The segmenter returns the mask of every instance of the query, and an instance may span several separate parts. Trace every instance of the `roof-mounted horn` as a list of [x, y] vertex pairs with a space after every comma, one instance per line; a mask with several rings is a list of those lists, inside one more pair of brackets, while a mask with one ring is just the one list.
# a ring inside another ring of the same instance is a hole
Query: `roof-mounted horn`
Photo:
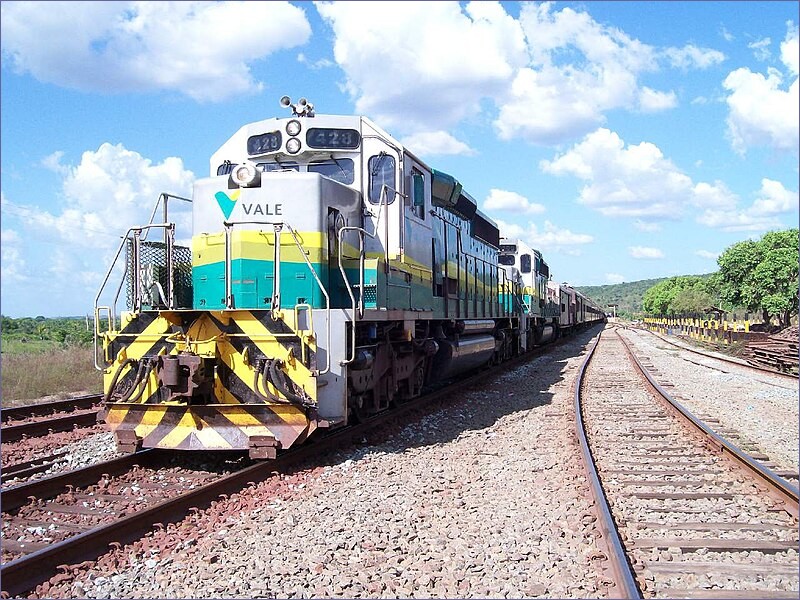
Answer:
[[306, 98], [302, 98], [295, 104], [293, 104], [289, 96], [283, 95], [280, 100], [280, 105], [285, 108], [291, 108], [293, 116], [306, 117], [314, 117], [314, 108], [313, 104], [309, 103]]

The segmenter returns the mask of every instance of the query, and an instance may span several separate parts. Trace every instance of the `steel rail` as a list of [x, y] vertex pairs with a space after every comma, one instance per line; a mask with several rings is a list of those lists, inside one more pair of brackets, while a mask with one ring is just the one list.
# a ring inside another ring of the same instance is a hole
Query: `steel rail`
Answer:
[[674, 411], [682, 416], [702, 435], [721, 452], [728, 455], [766, 484], [784, 504], [786, 511], [797, 518], [800, 513], [800, 489], [751, 457], [748, 453], [714, 432], [711, 428], [693, 414], [658, 384], [647, 369], [639, 360], [627, 342], [617, 330], [614, 330], [642, 374], [653, 388], [668, 404]]
[[57, 474], [44, 478], [20, 484], [0, 490], [0, 506], [3, 512], [8, 512], [26, 504], [30, 497], [43, 498], [53, 497], [68, 490], [68, 486], [77, 487], [95, 484], [103, 475], [116, 475], [126, 471], [136, 464], [146, 466], [159, 456], [164, 456], [156, 450], [149, 449], [127, 455], [85, 467]]
[[[158, 524], [181, 521], [192, 508], [202, 509], [223, 495], [238, 492], [248, 485], [286, 471], [293, 465], [336, 449], [349, 440], [388, 422], [397, 422], [398, 417], [471, 386], [484, 384], [558, 346], [562, 342], [556, 341], [509, 360], [487, 372], [483, 371], [404, 403], [395, 409], [384, 411], [361, 423], [341, 429], [321, 437], [316, 443], [298, 446], [270, 461], [260, 462], [223, 477], [180, 496], [158, 503], [114, 522], [82, 533], [0, 566], [1, 590], [10, 595], [19, 595], [29, 591], [54, 575], [59, 566], [94, 559], [106, 552], [111, 543], [127, 543], [139, 538]], [[26, 503], [29, 497], [53, 496], [67, 489], [67, 484], [76, 487], [93, 483], [99, 474], [115, 474], [143, 461], [150, 462], [165, 454], [156, 450], [145, 450], [134, 454], [79, 470], [24, 484], [1, 491], [0, 502], [4, 511], [14, 509]]]
[[10, 479], [25, 477], [44, 471], [51, 467], [54, 463], [68, 454], [67, 452], [59, 452], [49, 456], [44, 456], [13, 464], [3, 468], [0, 474], [0, 482], [4, 483]]
[[4, 423], [7, 421], [27, 418], [35, 416], [42, 416], [61, 411], [72, 409], [84, 409], [89, 408], [98, 403], [103, 395], [98, 393], [74, 397], [68, 399], [32, 404], [10, 407], [0, 409], [0, 419]]
[[576, 431], [579, 441], [585, 466], [593, 493], [596, 500], [595, 504], [599, 519], [599, 525], [609, 549], [609, 560], [616, 584], [621, 592], [621, 597], [635, 599], [643, 598], [625, 550], [605, 492], [601, 484], [594, 457], [588, 442], [587, 432], [582, 414], [582, 398], [581, 393], [587, 368], [591, 361], [602, 336], [601, 332], [580, 368], [575, 385], [574, 396], [574, 407], [576, 418]]
[[2, 441], [7, 443], [21, 440], [24, 436], [31, 437], [40, 437], [48, 434], [52, 432], [62, 432], [71, 430], [75, 426], [96, 425], [98, 411], [91, 411], [89, 412], [72, 413], [59, 417], [14, 425], [3, 426], [0, 430], [0, 437], [2, 437]]
[[751, 364], [743, 359], [735, 359], [711, 354], [695, 348], [678, 344], [664, 336], [657, 333], [646, 328], [639, 328], [635, 328], [646, 331], [653, 335], [677, 348], [691, 352], [695, 354], [730, 364], [739, 366], [757, 371], [779, 376], [790, 379], [797, 383], [800, 375], [789, 373]]

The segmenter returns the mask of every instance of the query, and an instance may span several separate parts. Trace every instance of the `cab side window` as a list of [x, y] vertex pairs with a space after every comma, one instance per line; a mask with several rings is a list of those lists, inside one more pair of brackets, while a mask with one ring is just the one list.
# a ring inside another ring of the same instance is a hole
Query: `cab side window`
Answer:
[[425, 220], [425, 183], [424, 174], [417, 169], [413, 167], [411, 176], [408, 180], [410, 184], [407, 191], [409, 205], [412, 213], [421, 220]]
[[524, 254], [520, 256], [520, 269], [522, 273], [531, 273], [531, 256], [528, 254]]
[[368, 190], [368, 198], [371, 203], [378, 204], [381, 202], [381, 191], [383, 185], [387, 185], [390, 189], [386, 191], [386, 200], [387, 204], [391, 204], [394, 200], [396, 187], [395, 180], [395, 158], [388, 154], [381, 152], [379, 155], [373, 156], [368, 160], [369, 183]]

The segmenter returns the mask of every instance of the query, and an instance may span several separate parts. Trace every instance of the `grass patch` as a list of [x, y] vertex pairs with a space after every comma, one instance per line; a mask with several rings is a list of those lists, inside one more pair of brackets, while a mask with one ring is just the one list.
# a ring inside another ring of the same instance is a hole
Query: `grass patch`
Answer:
[[39, 354], [65, 347], [63, 344], [53, 340], [27, 339], [19, 339], [3, 336], [0, 347], [4, 358], [8, 355], [33, 354]]
[[21, 400], [32, 400], [51, 395], [67, 395], [77, 392], [97, 393], [102, 391], [102, 373], [94, 368], [93, 351], [91, 347], [45, 348], [36, 347], [31, 350], [29, 341], [26, 345], [29, 351], [25, 353], [10, 353], [4, 344], [0, 375], [2, 379], [2, 402], [4, 406], [10, 406], [13, 400], [16, 405]]

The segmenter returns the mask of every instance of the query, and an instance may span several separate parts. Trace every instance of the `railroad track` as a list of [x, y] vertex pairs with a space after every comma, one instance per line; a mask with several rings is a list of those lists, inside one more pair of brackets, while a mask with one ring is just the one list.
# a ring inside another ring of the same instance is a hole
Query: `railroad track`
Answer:
[[27, 437], [34, 437], [47, 435], [54, 432], [70, 431], [77, 426], [93, 426], [97, 421], [98, 406], [102, 396], [101, 394], [92, 394], [68, 399], [16, 407], [5, 408], [0, 411], [0, 420], [2, 424], [0, 435], [5, 443], [17, 441]]
[[[665, 336], [661, 335], [642, 327], [623, 327], [627, 329], [634, 329], [638, 331], [645, 331], [665, 342], [677, 348], [723, 363], [739, 366], [754, 372], [758, 372], [767, 373], [797, 384], [798, 380], [798, 375], [753, 364], [744, 360], [717, 354], [713, 354], [694, 347], [677, 343]], [[695, 363], [708, 368], [712, 368], [723, 372], [730, 373], [729, 371], [703, 363]]]
[[[68, 565], [94, 559], [107, 551], [110, 544], [123, 544], [139, 538], [157, 525], [181, 520], [190, 510], [204, 508], [219, 497], [237, 492], [251, 484], [288, 471], [305, 460], [317, 465], [321, 455], [338, 448], [352, 439], [359, 439], [371, 430], [409, 420], [409, 414], [466, 389], [493, 379], [558, 346], [558, 342], [531, 351], [487, 372], [479, 372], [447, 387], [441, 388], [356, 425], [323, 436], [314, 443], [293, 448], [271, 461], [253, 463], [240, 455], [243, 467], [209, 477], [205, 471], [177, 470], [168, 476], [158, 468], [167, 454], [159, 451], [145, 451], [89, 467], [5, 489], [0, 494], [0, 502], [3, 512], [3, 564], [0, 571], [3, 592], [12, 595], [24, 594], [56, 574], [58, 570], [68, 571]], [[197, 484], [187, 490], [180, 477]]]
[[630, 597], [709, 598], [798, 598], [798, 487], [775, 474], [693, 417], [650, 377], [615, 331], [601, 335], [582, 366], [575, 390], [578, 431], [599, 508], [601, 528], [607, 536], [607, 553], [622, 596]]

